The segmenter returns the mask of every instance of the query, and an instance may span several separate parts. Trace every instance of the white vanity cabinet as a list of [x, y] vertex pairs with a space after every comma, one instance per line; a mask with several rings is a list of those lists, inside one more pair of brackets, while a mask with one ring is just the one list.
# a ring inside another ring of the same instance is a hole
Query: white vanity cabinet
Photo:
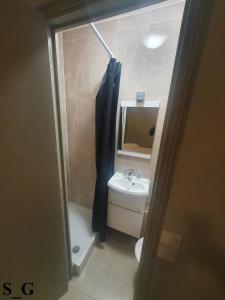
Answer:
[[138, 179], [129, 180], [124, 178], [123, 174], [119, 173], [115, 173], [108, 183], [109, 188], [108, 201], [108, 208], [107, 225], [110, 227], [135, 237], [139, 239], [141, 231], [144, 213], [147, 198], [148, 194], [149, 184], [149, 180], [144, 178]]

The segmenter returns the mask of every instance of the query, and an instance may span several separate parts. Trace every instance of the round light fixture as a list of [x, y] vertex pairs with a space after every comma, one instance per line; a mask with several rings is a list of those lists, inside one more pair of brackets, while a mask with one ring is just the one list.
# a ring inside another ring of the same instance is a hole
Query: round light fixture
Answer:
[[168, 34], [166, 32], [160, 31], [158, 31], [154, 30], [156, 31], [151, 31], [149, 34], [144, 37], [143, 42], [144, 46], [148, 48], [149, 49], [156, 49], [160, 47], [166, 42], [168, 38]]

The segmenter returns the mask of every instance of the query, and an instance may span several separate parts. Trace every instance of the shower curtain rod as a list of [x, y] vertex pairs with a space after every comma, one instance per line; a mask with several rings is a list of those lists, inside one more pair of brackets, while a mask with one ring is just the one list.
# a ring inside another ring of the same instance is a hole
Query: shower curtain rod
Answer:
[[114, 55], [113, 54], [106, 43], [97, 29], [94, 23], [92, 22], [91, 21], [90, 25], [92, 28], [94, 32], [97, 36], [100, 41], [112, 59], [113, 57], [114, 59]]

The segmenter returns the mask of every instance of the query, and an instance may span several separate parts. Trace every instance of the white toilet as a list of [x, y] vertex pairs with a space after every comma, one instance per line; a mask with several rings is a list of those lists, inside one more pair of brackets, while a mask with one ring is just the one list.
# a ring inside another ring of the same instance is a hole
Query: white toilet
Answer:
[[140, 261], [142, 250], [144, 238], [143, 236], [142, 238], [140, 238], [137, 242], [135, 246], [135, 255], [138, 262], [139, 263]]

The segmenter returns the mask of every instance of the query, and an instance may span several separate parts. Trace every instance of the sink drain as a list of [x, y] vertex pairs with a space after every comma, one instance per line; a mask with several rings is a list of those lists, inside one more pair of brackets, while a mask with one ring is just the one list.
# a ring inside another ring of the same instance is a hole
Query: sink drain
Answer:
[[80, 250], [80, 246], [78, 245], [76, 245], [72, 248], [72, 252], [75, 254], [79, 252]]

